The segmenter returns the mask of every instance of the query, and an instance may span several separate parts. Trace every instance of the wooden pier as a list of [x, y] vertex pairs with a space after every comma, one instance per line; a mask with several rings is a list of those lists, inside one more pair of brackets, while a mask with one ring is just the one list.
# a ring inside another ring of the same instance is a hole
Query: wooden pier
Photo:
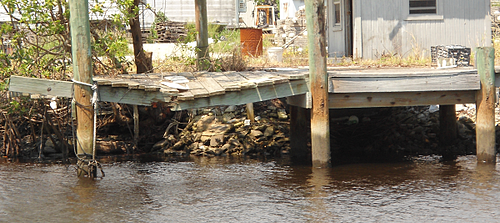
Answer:
[[[104, 77], [96, 76], [93, 80], [97, 85], [99, 101], [148, 106], [155, 102], [164, 102], [174, 110], [181, 110], [214, 106], [239, 105], [279, 98], [287, 97], [288, 103], [292, 106], [291, 135], [304, 135], [304, 120], [308, 119], [301, 110], [311, 108], [312, 104], [308, 85], [309, 71], [302, 69], [288, 69], [278, 68], [261, 71], [229, 72], [207, 72], [122, 75], [114, 77]], [[482, 88], [480, 75], [475, 68], [460, 68], [446, 69], [424, 68], [371, 69], [349, 68], [333, 68], [328, 70], [328, 104], [330, 109], [409, 106], [418, 106], [439, 104], [444, 111], [451, 110], [446, 117], [441, 117], [441, 122], [456, 123], [454, 104], [479, 103], [478, 95]], [[10, 91], [49, 96], [72, 97], [72, 88], [74, 83], [67, 81], [59, 81], [12, 76], [10, 84]], [[291, 137], [293, 147], [304, 147], [306, 143], [295, 142], [299, 137]], [[299, 154], [304, 152], [304, 148], [291, 148]], [[455, 133], [445, 130], [443, 134], [449, 133], [452, 140]], [[495, 77], [497, 88], [500, 84], [500, 79]], [[482, 111], [478, 105], [478, 113]], [[494, 121], [488, 125], [494, 125]]]
[[[274, 69], [266, 71], [224, 72], [199, 72], [124, 75], [110, 77], [94, 76], [93, 80], [98, 85], [98, 101], [148, 106], [155, 102], [165, 102], [174, 110], [178, 110], [227, 105], [236, 105], [268, 100], [272, 99], [305, 94], [308, 90], [307, 82], [308, 70], [281, 70]], [[11, 78], [9, 91], [39, 95], [65, 97], [72, 97], [72, 89], [73, 83], [68, 81], [59, 81], [13, 76]]]

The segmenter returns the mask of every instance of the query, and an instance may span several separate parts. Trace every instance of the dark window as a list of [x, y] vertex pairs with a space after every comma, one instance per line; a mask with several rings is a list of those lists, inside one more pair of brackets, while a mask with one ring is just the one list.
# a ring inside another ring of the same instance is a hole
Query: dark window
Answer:
[[334, 19], [334, 25], [340, 26], [341, 24], [341, 6], [340, 2], [334, 2], [334, 12], [335, 10]]
[[436, 1], [438, 0], [411, 0], [409, 1], [410, 5], [409, 6], [410, 14], [435, 14], [437, 13], [436, 6]]

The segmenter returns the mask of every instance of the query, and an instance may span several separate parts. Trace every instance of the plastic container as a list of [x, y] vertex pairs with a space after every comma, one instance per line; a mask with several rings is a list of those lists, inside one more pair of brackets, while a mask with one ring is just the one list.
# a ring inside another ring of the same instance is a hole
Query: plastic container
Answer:
[[268, 57], [270, 61], [279, 62], [283, 62], [283, 48], [279, 47], [270, 47], [272, 48], [268, 48], [267, 53], [268, 53]]

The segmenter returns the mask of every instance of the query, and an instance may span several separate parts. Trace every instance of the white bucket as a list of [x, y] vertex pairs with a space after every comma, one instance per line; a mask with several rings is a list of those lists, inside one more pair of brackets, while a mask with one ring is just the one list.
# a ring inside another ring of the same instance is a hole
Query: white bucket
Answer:
[[283, 62], [283, 48], [279, 47], [270, 47], [272, 48], [268, 48], [267, 53], [268, 53], [268, 57], [270, 61], [281, 62]]

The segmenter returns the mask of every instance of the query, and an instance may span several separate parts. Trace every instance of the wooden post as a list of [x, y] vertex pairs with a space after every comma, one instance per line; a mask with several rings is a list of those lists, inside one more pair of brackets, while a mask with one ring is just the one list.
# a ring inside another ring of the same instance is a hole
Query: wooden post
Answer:
[[133, 112], [134, 130], [134, 143], [137, 148], [137, 146], [139, 138], [139, 116], [138, 105], [133, 105]]
[[476, 150], [478, 163], [496, 163], [495, 132], [495, 103], [496, 99], [495, 89], [494, 52], [494, 48], [490, 47], [480, 47], [476, 49], [476, 64], [481, 84], [481, 89], [477, 92], [476, 97]]
[[293, 163], [296, 164], [310, 163], [310, 160], [305, 159], [309, 157], [307, 148], [307, 144], [310, 139], [308, 136], [308, 131], [310, 131], [307, 120], [310, 116], [307, 109], [297, 106], [290, 106], [290, 156]]
[[329, 124], [328, 86], [328, 78], [326, 68], [326, 59], [327, 55], [326, 48], [326, 21], [324, 2], [323, 0], [305, 0], [307, 28], [308, 32], [309, 62], [310, 80], [310, 87], [312, 98], [311, 123], [312, 163], [314, 167], [327, 167], [331, 165], [330, 139]]
[[207, 12], [207, 5], [206, 0], [195, 0], [195, 5], [196, 27], [197, 33], [196, 37], [197, 43], [197, 62], [198, 70], [208, 70], [210, 66], [208, 59], [209, 59], [208, 42], [208, 35]]
[[[89, 21], [89, 15], [88, 0], [69, 0], [70, 15], [70, 19], [72, 46], [73, 72], [73, 78], [77, 81], [90, 84], [92, 83], [92, 68]], [[91, 101], [92, 97], [92, 87], [74, 83], [74, 97], [76, 106], [77, 128], [76, 140], [77, 152], [77, 156], [83, 159], [87, 159], [86, 154], [93, 154], [94, 128], [94, 113]], [[79, 162], [79, 166], [85, 169], [84, 170], [88, 170], [87, 164]], [[78, 176], [84, 176], [80, 167], [78, 170]]]
[[255, 118], [254, 111], [253, 103], [248, 103], [246, 104], [247, 118], [251, 121], [249, 122], [253, 123], [255, 122]]
[[439, 140], [440, 146], [443, 150], [442, 151], [443, 160], [454, 160], [456, 157], [456, 151], [452, 151], [452, 146], [456, 144], [457, 134], [457, 127], [456, 112], [455, 105], [440, 105], [439, 110], [439, 119], [440, 127]]

